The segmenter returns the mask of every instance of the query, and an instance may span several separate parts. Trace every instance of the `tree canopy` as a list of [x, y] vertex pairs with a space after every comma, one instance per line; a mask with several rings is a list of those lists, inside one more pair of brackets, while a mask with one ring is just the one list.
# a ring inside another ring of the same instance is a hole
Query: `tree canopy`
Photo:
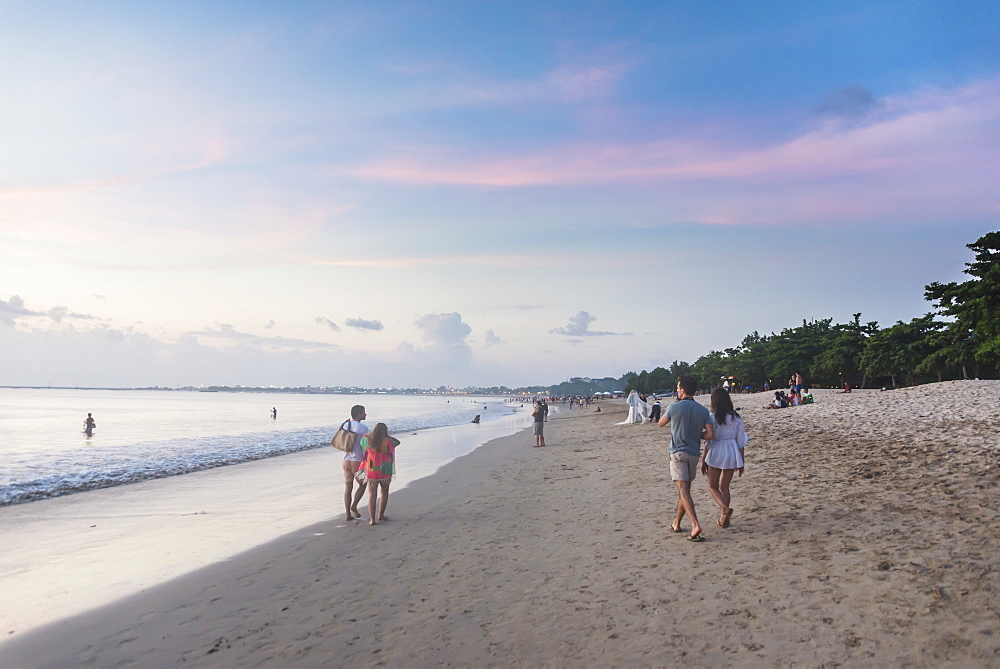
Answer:
[[728, 378], [736, 388], [762, 389], [767, 382], [771, 387], [782, 387], [793, 373], [800, 372], [811, 386], [840, 386], [845, 383], [864, 388], [870, 381], [880, 385], [914, 384], [951, 378], [995, 376], [1000, 365], [1000, 231], [988, 233], [968, 246], [976, 255], [963, 272], [971, 277], [968, 281], [943, 284], [934, 282], [925, 287], [925, 298], [933, 303], [933, 311], [908, 322], [901, 321], [881, 329], [875, 321], [861, 323], [861, 313], [855, 313], [851, 322], [834, 324], [831, 319], [805, 321], [799, 326], [768, 335], [749, 333], [738, 346], [720, 351], [710, 351], [691, 364], [675, 361], [669, 370], [659, 367], [650, 372], [625, 374], [627, 389], [647, 393], [674, 388], [678, 374], [696, 375], [703, 391], [720, 385]]

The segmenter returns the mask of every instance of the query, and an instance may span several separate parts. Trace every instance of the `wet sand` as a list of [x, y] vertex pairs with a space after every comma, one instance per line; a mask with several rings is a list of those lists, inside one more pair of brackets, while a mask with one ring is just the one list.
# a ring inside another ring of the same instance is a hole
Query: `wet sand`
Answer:
[[494, 441], [391, 496], [387, 523], [373, 527], [331, 519], [141, 593], [10, 639], [0, 647], [1, 666], [229, 666], [342, 665], [611, 666], [689, 663], [697, 665], [831, 665], [996, 666], [1000, 661], [997, 490], [1000, 473], [1000, 381], [944, 383], [882, 393], [817, 391], [814, 405], [765, 412], [766, 395], [734, 396], [750, 432], [746, 476], [734, 481], [732, 526], [722, 530], [702, 476], [692, 488], [708, 541], [695, 545], [669, 530], [676, 498], [664, 457], [665, 431], [650, 425], [615, 425], [626, 413], [622, 404], [601, 403], [604, 410], [562, 411], [546, 425], [548, 447], [536, 450], [529, 431]]
[[[341, 453], [325, 448], [252, 462], [0, 508], [0, 644], [40, 625], [81, 613], [176, 578], [321, 521], [343, 519]], [[402, 471], [396, 484], [398, 490], [416, 479], [434, 473], [441, 462], [515, 430], [531, 417], [524, 412], [475, 425], [450, 426], [400, 434]]]

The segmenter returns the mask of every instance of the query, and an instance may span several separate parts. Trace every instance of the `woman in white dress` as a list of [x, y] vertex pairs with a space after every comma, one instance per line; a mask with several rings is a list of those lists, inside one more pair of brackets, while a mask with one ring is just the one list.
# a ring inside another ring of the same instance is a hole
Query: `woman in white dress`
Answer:
[[729, 392], [717, 387], [711, 394], [711, 410], [714, 423], [714, 438], [706, 442], [702, 464], [702, 473], [707, 476], [710, 493], [722, 511], [717, 523], [725, 529], [729, 526], [733, 510], [731, 506], [730, 483], [736, 471], [742, 476], [744, 469], [743, 449], [748, 441], [742, 419], [734, 408]]

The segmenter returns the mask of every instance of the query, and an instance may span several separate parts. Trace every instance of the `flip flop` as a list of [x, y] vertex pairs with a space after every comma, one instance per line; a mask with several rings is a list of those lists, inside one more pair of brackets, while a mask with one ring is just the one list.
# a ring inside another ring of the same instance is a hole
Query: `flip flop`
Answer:
[[703, 542], [706, 540], [705, 539], [700, 532], [699, 534], [691, 536], [688, 537], [687, 540], [693, 542]]
[[682, 532], [682, 528], [679, 527], [675, 528], [671, 527], [671, 528], [674, 533], [678, 533]]

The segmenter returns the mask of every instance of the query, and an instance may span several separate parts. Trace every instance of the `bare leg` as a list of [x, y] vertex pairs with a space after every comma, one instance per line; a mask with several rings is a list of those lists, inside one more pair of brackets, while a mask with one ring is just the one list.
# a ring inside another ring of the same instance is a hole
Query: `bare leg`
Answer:
[[727, 470], [721, 470], [721, 475], [719, 483], [720, 485], [720, 490], [726, 507], [730, 507], [731, 498], [730, 485], [732, 479], [735, 472], [732, 468]]
[[685, 510], [682, 502], [679, 498], [677, 505], [675, 516], [674, 520], [671, 527], [674, 532], [680, 532], [680, 524], [685, 514]]
[[378, 520], [383, 521], [387, 520], [387, 517], [385, 516], [385, 512], [387, 505], [389, 494], [389, 485], [383, 486], [381, 501], [380, 499]]
[[720, 490], [726, 505], [720, 523], [723, 528], [729, 527], [731, 515], [732, 515], [730, 484], [734, 474], [735, 470], [730, 469], [728, 470], [722, 470], [720, 480]]
[[683, 507], [684, 512], [691, 518], [692, 526], [691, 537], [695, 537], [700, 535], [702, 530], [697, 518], [695, 511], [694, 503], [690, 493], [691, 482], [687, 481], [675, 481], [680, 497], [680, 502]]
[[351, 481], [345, 481], [344, 501], [346, 513], [346, 520], [350, 521], [354, 519], [351, 509], [351, 503], [353, 492], [354, 483], [352, 479]]
[[369, 520], [369, 525], [376, 525], [376, 514], [375, 516], [379, 485], [377, 484], [369, 484], [368, 489], [368, 507], [370, 522]]
[[[707, 476], [709, 492], [723, 513], [728, 505], [720, 487], [720, 478], [724, 470], [709, 466]], [[720, 522], [721, 525], [721, 517]]]
[[353, 514], [355, 518], [360, 518], [360, 513], [357, 507], [359, 502], [363, 496], [366, 490], [367, 484], [359, 484], [358, 490], [354, 495], [353, 499], [353, 503], [350, 508], [350, 513], [354, 513]]

